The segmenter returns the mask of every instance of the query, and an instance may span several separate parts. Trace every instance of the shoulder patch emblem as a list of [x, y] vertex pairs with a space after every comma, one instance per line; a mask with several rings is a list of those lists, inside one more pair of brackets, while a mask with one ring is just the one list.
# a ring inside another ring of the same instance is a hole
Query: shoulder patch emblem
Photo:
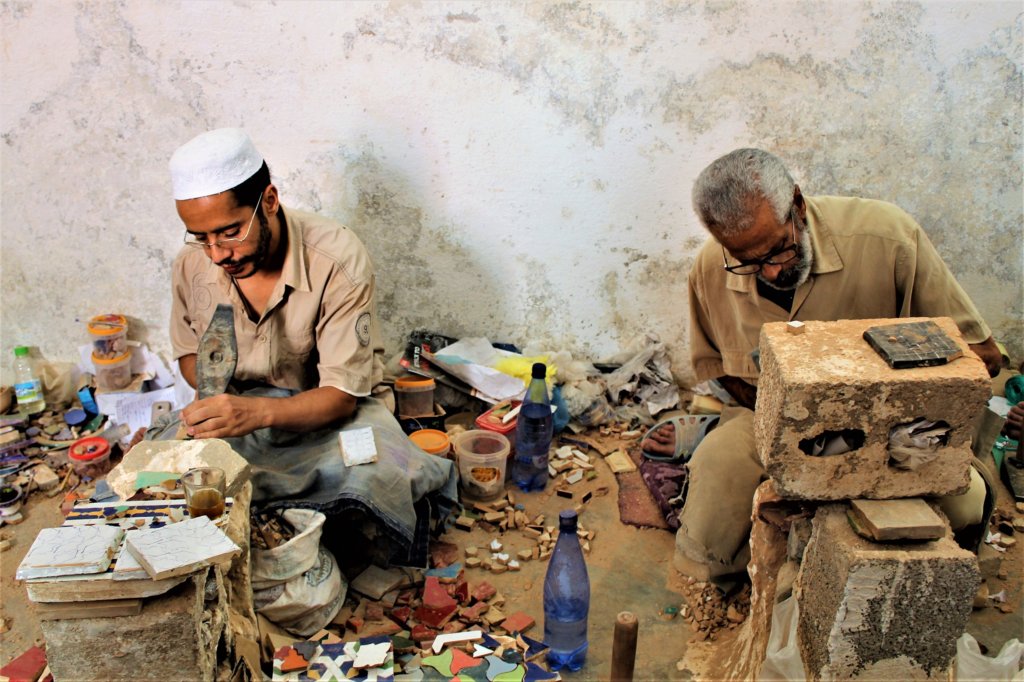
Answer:
[[365, 312], [360, 315], [355, 324], [355, 329], [357, 337], [361, 345], [366, 346], [370, 343], [370, 327], [371, 317], [369, 312]]

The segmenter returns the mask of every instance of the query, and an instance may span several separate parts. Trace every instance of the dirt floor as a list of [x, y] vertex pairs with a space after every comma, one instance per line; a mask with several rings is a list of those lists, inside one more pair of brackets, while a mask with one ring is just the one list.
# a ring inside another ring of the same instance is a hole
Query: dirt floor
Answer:
[[[596, 533], [587, 558], [592, 597], [589, 624], [589, 650], [586, 667], [579, 673], [561, 673], [567, 680], [596, 680], [609, 678], [614, 623], [618, 612], [630, 611], [638, 617], [639, 631], [634, 680], [690, 680], [690, 672], [676, 668], [691, 639], [706, 636], [696, 632], [682, 616], [665, 616], [666, 607], [682, 607], [685, 593], [693, 594], [695, 590], [670, 568], [675, 536], [668, 530], [635, 527], [621, 523], [618, 502], [619, 482], [600, 458], [596, 463], [597, 478], [572, 485], [574, 500], [556, 496], [551, 485], [542, 493], [524, 494], [514, 491], [515, 501], [523, 504], [529, 516], [544, 514], [552, 525], [559, 510], [579, 504], [584, 492], [595, 491], [595, 496], [581, 508], [580, 524]], [[0, 554], [2, 574], [0, 615], [7, 630], [0, 635], [0, 664], [5, 664], [34, 644], [43, 643], [33, 604], [28, 600], [24, 586], [14, 579], [15, 570], [40, 529], [61, 524], [60, 496], [52, 497], [36, 492], [23, 509], [24, 521], [16, 526], [3, 526], [0, 536], [12, 545]], [[1024, 637], [1021, 616], [1022, 543], [1018, 543], [1003, 554], [998, 574], [990, 580], [990, 593], [1006, 589], [1008, 614], [991, 605], [974, 610], [968, 629], [992, 655], [1009, 639]], [[542, 589], [546, 561], [526, 561], [519, 572], [493, 574], [478, 568], [466, 569], [470, 585], [488, 579], [506, 598], [505, 614], [522, 610], [538, 621], [529, 635], [542, 639], [543, 626]], [[531, 540], [514, 530], [500, 535], [475, 527], [470, 533], [453, 528], [442, 538], [463, 547], [472, 545], [484, 549], [497, 536], [508, 553], [532, 546]], [[1010, 518], [1024, 516], [1015, 510], [1007, 490], [1000, 490], [999, 508]], [[736, 630], [727, 628], [715, 633], [715, 646], [728, 646]], [[604, 450], [612, 451], [620, 441], [595, 438]]]

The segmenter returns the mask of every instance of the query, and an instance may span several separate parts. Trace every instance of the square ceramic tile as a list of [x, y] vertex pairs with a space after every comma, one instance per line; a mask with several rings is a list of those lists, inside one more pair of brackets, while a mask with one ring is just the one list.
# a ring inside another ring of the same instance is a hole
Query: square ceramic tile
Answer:
[[129, 550], [154, 580], [187, 574], [213, 563], [226, 559], [241, 551], [229, 538], [206, 517], [199, 517], [154, 529], [142, 529], [129, 532], [125, 542]]
[[104, 572], [111, 562], [124, 535], [124, 531], [120, 528], [102, 525], [49, 528], [41, 530], [16, 572], [16, 579], [39, 578]]
[[150, 575], [129, 550], [126, 541], [122, 544], [114, 563], [112, 574], [112, 579], [115, 581], [142, 579], [151, 580]]

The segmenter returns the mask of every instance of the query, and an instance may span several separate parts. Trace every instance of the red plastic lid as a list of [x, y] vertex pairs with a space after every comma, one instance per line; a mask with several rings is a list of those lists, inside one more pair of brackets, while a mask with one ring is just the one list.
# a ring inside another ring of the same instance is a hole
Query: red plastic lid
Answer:
[[72, 444], [69, 451], [69, 458], [78, 461], [89, 461], [110, 455], [110, 445], [107, 440], [99, 436], [93, 436], [81, 439]]

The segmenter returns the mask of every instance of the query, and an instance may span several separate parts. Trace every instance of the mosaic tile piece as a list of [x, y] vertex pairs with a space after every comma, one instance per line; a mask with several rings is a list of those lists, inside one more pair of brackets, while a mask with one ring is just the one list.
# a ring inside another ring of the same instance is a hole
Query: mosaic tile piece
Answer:
[[493, 680], [504, 673], [508, 673], [516, 669], [519, 665], [507, 662], [495, 655], [490, 655], [485, 660], [488, 664], [488, 669], [487, 674], [489, 679]]
[[534, 663], [527, 663], [526, 668], [526, 673], [524, 678], [524, 682], [558, 682], [561, 678], [560, 673], [549, 671]]
[[20, 580], [61, 576], [100, 573], [107, 570], [124, 535], [124, 531], [116, 527], [101, 525], [69, 526], [42, 529], [16, 571], [16, 578]]
[[492, 682], [523, 682], [525, 676], [526, 670], [523, 665], [518, 665], [512, 670], [497, 674], [491, 678]]
[[161, 579], [190, 573], [202, 567], [230, 557], [242, 551], [224, 533], [206, 517], [199, 517], [156, 529], [142, 529], [129, 533], [126, 539], [127, 547], [154, 579]]
[[423, 658], [422, 663], [423, 668], [429, 667], [434, 669], [441, 674], [450, 678], [453, 674], [451, 670], [451, 663], [453, 656], [453, 651], [449, 649], [440, 654]]

